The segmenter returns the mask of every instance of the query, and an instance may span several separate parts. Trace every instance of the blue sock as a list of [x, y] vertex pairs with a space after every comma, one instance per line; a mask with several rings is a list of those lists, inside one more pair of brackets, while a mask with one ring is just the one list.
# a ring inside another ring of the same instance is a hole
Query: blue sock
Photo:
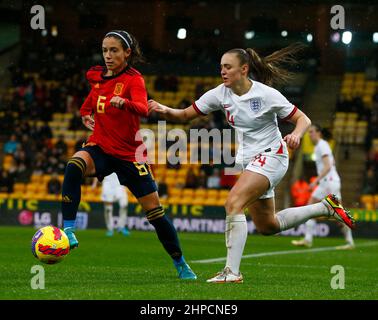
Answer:
[[75, 220], [63, 220], [63, 226], [64, 230], [66, 228], [74, 228], [75, 224]]

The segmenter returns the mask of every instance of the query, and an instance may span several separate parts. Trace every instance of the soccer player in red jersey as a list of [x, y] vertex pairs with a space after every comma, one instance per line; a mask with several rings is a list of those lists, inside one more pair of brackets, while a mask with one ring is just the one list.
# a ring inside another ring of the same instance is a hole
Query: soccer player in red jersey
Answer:
[[132, 66], [143, 59], [137, 40], [126, 31], [118, 30], [107, 32], [102, 42], [102, 49], [105, 66], [97, 66], [90, 68], [86, 75], [91, 87], [91, 91], [81, 107], [80, 111], [84, 125], [93, 132], [84, 146], [69, 159], [66, 167], [62, 191], [62, 210], [64, 222], [64, 230], [69, 238], [71, 250], [79, 245], [75, 233], [75, 221], [81, 194], [81, 180], [87, 176], [96, 176], [100, 181], [105, 177], [115, 172], [121, 184], [127, 186], [137, 199], [146, 213], [147, 220], [153, 225], [164, 248], [172, 258], [180, 279], [196, 279], [196, 276], [184, 259], [175, 228], [165, 213], [160, 203], [155, 182], [149, 166], [143, 154], [137, 154], [137, 150], [141, 150], [142, 140], [138, 134], [140, 117], [148, 115], [147, 95], [142, 75]]

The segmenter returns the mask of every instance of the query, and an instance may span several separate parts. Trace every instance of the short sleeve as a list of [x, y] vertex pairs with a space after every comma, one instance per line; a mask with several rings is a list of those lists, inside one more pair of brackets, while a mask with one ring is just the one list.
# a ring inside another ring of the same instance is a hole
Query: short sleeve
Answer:
[[319, 152], [321, 157], [328, 156], [332, 154], [332, 152], [329, 145], [325, 141], [321, 141], [320, 144]]
[[193, 107], [197, 112], [198, 113], [202, 115], [206, 115], [214, 111], [222, 109], [221, 108], [221, 102], [219, 96], [219, 91], [220, 91], [219, 87], [212, 89], [203, 94], [200, 98], [193, 103]]
[[297, 110], [297, 107], [288, 101], [286, 97], [284, 96], [278, 91], [274, 89], [269, 95], [270, 97], [269, 102], [272, 109], [277, 115], [281, 120], [288, 120], [294, 115]]

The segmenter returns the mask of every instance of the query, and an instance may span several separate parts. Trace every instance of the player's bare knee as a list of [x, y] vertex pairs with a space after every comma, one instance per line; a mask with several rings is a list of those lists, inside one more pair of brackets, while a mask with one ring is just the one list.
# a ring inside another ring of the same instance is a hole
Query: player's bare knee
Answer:
[[240, 204], [236, 196], [229, 196], [226, 201], [225, 206], [226, 211], [227, 215], [230, 215], [238, 213], [242, 211], [243, 209]]

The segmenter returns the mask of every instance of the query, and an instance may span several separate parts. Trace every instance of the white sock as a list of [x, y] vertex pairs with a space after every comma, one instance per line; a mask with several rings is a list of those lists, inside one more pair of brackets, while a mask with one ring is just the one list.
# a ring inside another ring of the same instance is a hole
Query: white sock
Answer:
[[127, 217], [127, 208], [125, 205], [124, 207], [120, 207], [119, 212], [119, 222], [118, 227], [119, 229], [123, 229], [126, 225]]
[[230, 268], [231, 271], [236, 274], [239, 274], [239, 269], [242, 255], [247, 238], [248, 233], [246, 217], [245, 214], [238, 214], [234, 215], [230, 215], [226, 217], [226, 229], [225, 233], [227, 252], [227, 256], [226, 267]]
[[321, 202], [309, 205], [300, 207], [295, 207], [282, 210], [277, 213], [276, 216], [280, 226], [280, 231], [287, 230], [299, 225], [312, 218], [324, 216], [329, 216], [329, 210], [327, 206]]
[[344, 234], [345, 240], [348, 244], [353, 245], [354, 245], [354, 242], [352, 234], [352, 230], [350, 228], [343, 224], [341, 228], [342, 233]]
[[104, 208], [105, 210], [104, 214], [105, 216], [105, 221], [108, 231], [113, 231], [113, 218], [112, 220], [113, 214], [113, 205], [111, 204], [105, 204]]
[[316, 223], [315, 219], [309, 219], [305, 224], [306, 229], [305, 232], [305, 241], [312, 243], [313, 239], [313, 235], [315, 230], [316, 224]]

